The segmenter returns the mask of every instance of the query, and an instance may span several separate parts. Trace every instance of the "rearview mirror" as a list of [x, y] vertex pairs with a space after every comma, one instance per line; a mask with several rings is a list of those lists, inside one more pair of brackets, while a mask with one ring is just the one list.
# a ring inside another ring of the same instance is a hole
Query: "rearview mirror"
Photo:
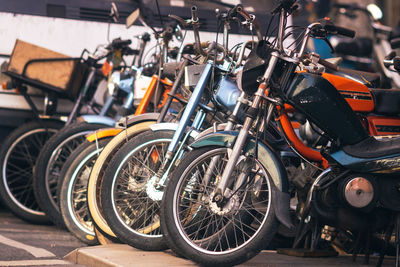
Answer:
[[140, 16], [140, 9], [138, 8], [129, 15], [126, 20], [126, 28], [128, 28], [133, 25]]
[[113, 20], [114, 22], [118, 22], [119, 18], [119, 12], [117, 7], [115, 3], [113, 1], [111, 4], [110, 16]]

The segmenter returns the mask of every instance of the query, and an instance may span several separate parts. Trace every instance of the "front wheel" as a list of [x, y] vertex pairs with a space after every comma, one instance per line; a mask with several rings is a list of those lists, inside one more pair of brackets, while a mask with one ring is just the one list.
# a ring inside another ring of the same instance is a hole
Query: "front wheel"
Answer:
[[167, 248], [160, 229], [160, 201], [162, 197], [163, 191], [155, 187], [156, 182], [154, 178], [163, 161], [164, 161], [166, 152], [173, 135], [173, 131], [158, 131], [154, 132], [150, 130], [141, 134], [129, 141], [114, 155], [107, 168], [104, 175], [101, 191], [101, 203], [105, 219], [112, 230], [121, 241], [134, 247], [146, 250], [162, 250]]
[[[271, 181], [271, 175], [257, 159], [244, 158], [240, 159], [233, 172], [227, 188], [228, 196], [223, 203], [217, 203], [214, 197], [220, 178], [228, 160], [228, 149], [219, 147], [204, 147], [187, 153], [182, 161], [171, 174], [164, 193], [161, 210], [161, 219], [162, 229], [168, 244], [176, 253], [203, 265], [209, 266], [224, 265], [235, 265], [246, 261], [253, 257], [270, 242], [275, 234], [278, 224], [274, 213], [273, 185]], [[215, 164], [210, 164], [215, 156], [218, 160]], [[210, 165], [214, 165], [212, 172], [207, 172]], [[243, 177], [239, 183], [238, 177]], [[205, 176], [206, 173], [211, 175]]]
[[91, 143], [87, 141], [78, 146], [70, 156], [64, 165], [60, 174], [63, 179], [62, 184], [61, 182], [58, 196], [61, 214], [67, 229], [83, 242], [89, 245], [93, 245], [98, 243], [95, 232], [93, 222], [89, 213], [87, 205], [87, 186], [90, 173], [99, 154], [111, 138], [105, 138], [95, 142]]
[[36, 165], [36, 160], [40, 151], [48, 139], [56, 133], [64, 124], [62, 121], [42, 120], [29, 122], [15, 129], [6, 139], [1, 146], [0, 155], [1, 168], [0, 191], [0, 196], [3, 203], [17, 216], [29, 222], [36, 223], [44, 223], [49, 221], [44, 212], [40, 209], [35, 199], [32, 184], [32, 174]]
[[59, 182], [62, 182], [62, 177], [60, 175], [61, 170], [72, 151], [77, 148], [80, 144], [86, 140], [84, 136], [96, 130], [107, 127], [107, 126], [100, 124], [94, 124], [83, 122], [77, 122], [66, 126], [48, 140], [38, 156], [33, 177], [33, 186], [36, 200], [41, 208], [53, 223], [60, 227], [64, 227], [64, 222], [60, 213], [57, 192]]

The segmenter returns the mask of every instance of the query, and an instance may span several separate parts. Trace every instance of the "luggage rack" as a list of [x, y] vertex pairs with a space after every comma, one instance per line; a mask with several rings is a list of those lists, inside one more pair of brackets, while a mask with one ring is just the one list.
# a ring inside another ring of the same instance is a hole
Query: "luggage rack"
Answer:
[[[17, 88], [19, 93], [24, 97], [31, 109], [36, 118], [40, 118], [40, 113], [38, 109], [27, 92], [27, 88], [26, 85], [31, 86], [42, 91], [46, 92], [44, 110], [44, 115], [48, 115], [50, 116], [54, 115], [57, 109], [58, 98], [67, 98], [73, 100], [77, 97], [69, 90], [63, 90], [62, 88], [54, 86], [50, 84], [45, 83], [38, 80], [27, 77], [26, 74], [28, 67], [36, 63], [52, 62], [67, 61], [74, 61], [78, 62], [82, 60], [81, 56], [78, 58], [72, 57], [70, 58], [42, 58], [32, 59], [26, 62], [24, 66], [21, 74], [8, 70], [3, 73], [11, 78], [11, 84], [8, 85], [6, 89]], [[72, 73], [70, 81], [73, 81], [78, 74], [78, 68], [75, 68]]]

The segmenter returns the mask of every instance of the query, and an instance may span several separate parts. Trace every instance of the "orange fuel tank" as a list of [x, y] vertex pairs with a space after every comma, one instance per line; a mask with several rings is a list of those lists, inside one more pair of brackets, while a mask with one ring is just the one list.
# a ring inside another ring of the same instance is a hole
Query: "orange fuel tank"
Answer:
[[374, 111], [374, 100], [372, 95], [369, 89], [364, 85], [356, 81], [343, 77], [332, 74], [327, 73], [323, 73], [322, 76], [337, 88], [337, 89], [346, 100], [354, 111], [359, 112], [364, 112], [366, 113]]

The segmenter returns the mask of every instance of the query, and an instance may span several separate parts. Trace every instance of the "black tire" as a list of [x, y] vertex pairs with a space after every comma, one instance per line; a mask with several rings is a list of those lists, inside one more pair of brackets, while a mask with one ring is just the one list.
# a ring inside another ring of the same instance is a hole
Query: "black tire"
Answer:
[[57, 195], [58, 184], [60, 180], [60, 173], [62, 168], [72, 151], [85, 141], [85, 136], [90, 133], [98, 129], [107, 127], [106, 125], [98, 124], [92, 124], [84, 122], [76, 122], [65, 127], [47, 141], [40, 153], [37, 160], [33, 178], [33, 186], [36, 200], [41, 208], [55, 225], [64, 228], [65, 226], [60, 212]]
[[58, 194], [59, 203], [61, 215], [68, 230], [83, 242], [89, 245], [94, 245], [98, 244], [92, 220], [87, 207], [87, 184], [91, 170], [98, 155], [111, 138], [105, 138], [93, 143], [86, 141], [77, 147], [68, 158], [64, 165], [60, 174], [62, 181], [59, 182], [60, 188]]
[[[113, 156], [106, 169], [103, 180], [101, 190], [101, 204], [105, 220], [114, 233], [121, 241], [134, 247], [145, 250], [162, 250], [167, 249], [166, 243], [160, 230], [159, 211], [160, 201], [151, 198], [148, 194], [147, 185], [164, 160], [165, 152], [171, 140], [174, 133], [173, 131], [158, 131], [154, 132], [150, 130], [140, 134], [122, 146], [120, 150]], [[136, 174], [128, 177], [130, 184], [126, 183], [125, 176], [127, 173], [125, 168], [130, 168], [135, 169]], [[154, 190], [153, 194], [162, 194], [162, 191]], [[136, 158], [148, 156], [141, 161]], [[155, 158], [150, 158], [155, 150]]]
[[[18, 217], [32, 223], [49, 223], [48, 218], [38, 205], [34, 196], [32, 185], [32, 176], [36, 161], [40, 151], [48, 139], [63, 127], [64, 123], [60, 121], [50, 120], [41, 120], [41, 122], [35, 121], [29, 122], [15, 129], [6, 139], [3, 143], [0, 150], [0, 160], [1, 164], [0, 195], [2, 202]], [[14, 174], [18, 173], [22, 174], [17, 176]], [[22, 166], [22, 171], [18, 169]]]
[[[220, 147], [203, 147], [187, 153], [181, 162], [170, 175], [168, 183], [164, 193], [161, 210], [161, 218], [162, 230], [168, 245], [174, 252], [205, 266], [228, 266], [240, 264], [257, 255], [274, 237], [278, 223], [275, 216], [272, 194], [273, 187], [269, 172], [256, 161], [252, 161], [246, 168], [250, 171], [243, 182], [242, 186], [237, 190], [232, 190], [232, 195], [221, 209], [213, 200], [213, 193], [227, 161], [227, 149]], [[203, 176], [213, 157], [218, 155], [220, 157], [207, 185], [204, 185]], [[232, 177], [237, 177], [239, 168], [235, 168]]]

